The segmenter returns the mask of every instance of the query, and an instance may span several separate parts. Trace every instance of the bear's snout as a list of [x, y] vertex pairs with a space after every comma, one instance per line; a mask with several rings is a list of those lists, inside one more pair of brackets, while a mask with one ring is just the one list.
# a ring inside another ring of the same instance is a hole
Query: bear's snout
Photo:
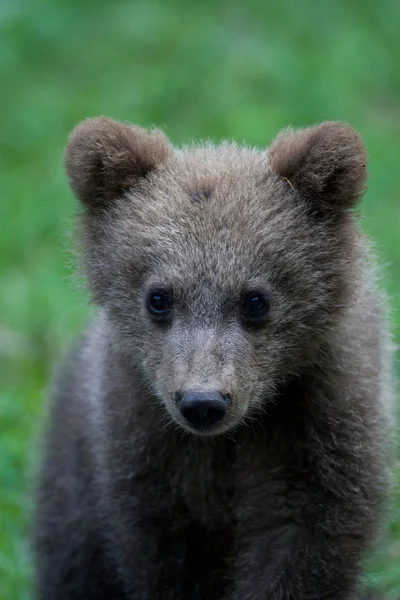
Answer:
[[176, 401], [180, 412], [190, 427], [199, 431], [205, 431], [209, 429], [224, 418], [228, 410], [229, 398], [229, 394], [224, 395], [219, 392], [205, 392], [187, 391], [182, 394], [177, 392], [176, 397]]

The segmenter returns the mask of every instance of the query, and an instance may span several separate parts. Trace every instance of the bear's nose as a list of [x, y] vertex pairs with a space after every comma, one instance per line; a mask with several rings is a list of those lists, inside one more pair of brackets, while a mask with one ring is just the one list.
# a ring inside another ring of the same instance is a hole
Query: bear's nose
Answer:
[[179, 409], [182, 415], [191, 427], [200, 431], [204, 431], [210, 428], [224, 417], [228, 409], [228, 397], [218, 392], [194, 392], [190, 391], [177, 396], [177, 401]]

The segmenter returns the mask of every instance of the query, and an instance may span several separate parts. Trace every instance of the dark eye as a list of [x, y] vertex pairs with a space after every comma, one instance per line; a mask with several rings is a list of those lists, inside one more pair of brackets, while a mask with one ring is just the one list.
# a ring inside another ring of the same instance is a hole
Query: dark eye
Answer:
[[242, 310], [242, 316], [245, 321], [251, 324], [258, 324], [264, 322], [268, 315], [270, 304], [269, 296], [263, 292], [255, 291], [247, 294], [244, 299]]
[[147, 308], [152, 317], [159, 321], [164, 321], [169, 316], [171, 309], [171, 303], [169, 295], [166, 291], [156, 290], [150, 292], [147, 298]]

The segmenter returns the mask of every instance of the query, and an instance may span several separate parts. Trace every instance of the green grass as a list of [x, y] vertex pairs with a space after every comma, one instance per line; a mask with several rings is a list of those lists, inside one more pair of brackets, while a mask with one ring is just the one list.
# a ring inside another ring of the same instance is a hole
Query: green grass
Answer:
[[[70, 128], [82, 118], [99, 114], [164, 127], [175, 144], [195, 138], [233, 138], [265, 147], [282, 126], [311, 124], [328, 118], [349, 121], [364, 135], [370, 157], [370, 181], [364, 204], [366, 230], [375, 239], [385, 270], [385, 285], [392, 298], [395, 335], [400, 340], [400, 183], [399, 171], [400, 97], [400, 3], [396, 0], [363, 0], [322, 2], [318, 0], [270, 2], [266, 0], [235, 1], [131, 0], [4, 0], [0, 5], [0, 192], [0, 384], [0, 600], [25, 600], [31, 598], [29, 587], [31, 572], [26, 540], [31, 506], [30, 477], [35, 460], [46, 391], [52, 369], [88, 315], [84, 296], [71, 281], [68, 232], [75, 206], [62, 169], [63, 148]], [[371, 567], [372, 577], [390, 600], [400, 596], [400, 504], [398, 492], [386, 545]]]

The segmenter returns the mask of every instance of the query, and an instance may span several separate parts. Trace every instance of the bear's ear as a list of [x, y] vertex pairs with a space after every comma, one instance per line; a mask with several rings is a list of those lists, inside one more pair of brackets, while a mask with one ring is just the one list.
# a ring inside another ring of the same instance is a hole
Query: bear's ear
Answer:
[[76, 196], [85, 206], [93, 208], [103, 206], [134, 186], [148, 173], [167, 160], [172, 153], [172, 149], [165, 135], [159, 129], [149, 132], [139, 127], [122, 123], [103, 117], [87, 119], [77, 126], [70, 136], [66, 152], [66, 168], [71, 186]]
[[326, 122], [317, 126], [301, 130], [288, 130], [279, 134], [269, 149], [270, 163], [272, 170], [284, 179], [305, 198], [317, 202], [319, 208], [335, 209], [340, 208], [351, 208], [359, 201], [365, 189], [367, 156], [361, 137], [348, 125], [337, 122]]

